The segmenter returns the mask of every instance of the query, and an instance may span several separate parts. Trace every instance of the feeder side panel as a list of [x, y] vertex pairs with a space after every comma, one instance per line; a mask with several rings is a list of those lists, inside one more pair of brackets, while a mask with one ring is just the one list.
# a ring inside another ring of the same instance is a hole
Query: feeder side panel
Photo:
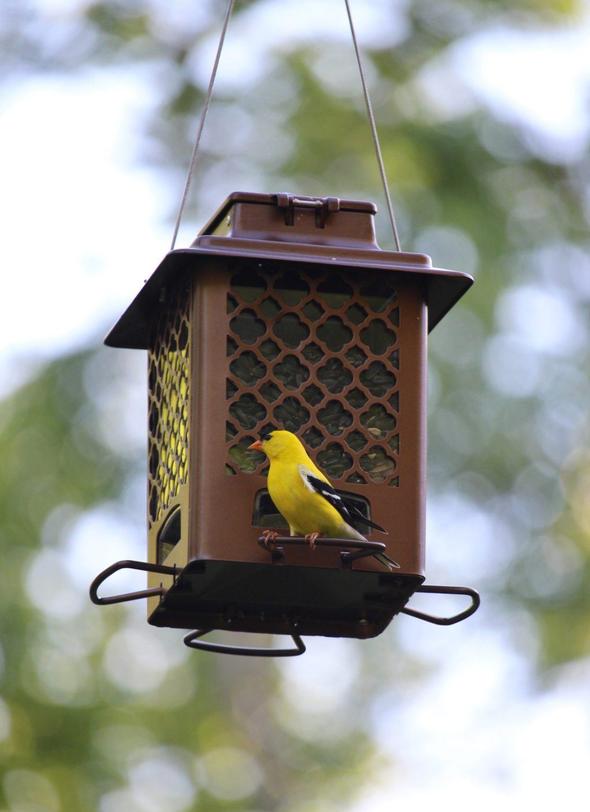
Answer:
[[[161, 290], [162, 303], [153, 325], [148, 358], [148, 562], [181, 566], [186, 563], [186, 542], [188, 534], [188, 492], [190, 443], [191, 294], [190, 276], [184, 272], [175, 284]], [[148, 586], [158, 586], [161, 581], [172, 580], [159, 575], [149, 574]], [[148, 612], [156, 606], [156, 599], [150, 599]]]
[[[266, 460], [247, 451], [247, 446], [267, 428], [284, 427], [299, 433], [316, 462], [330, 475], [336, 487], [370, 502], [372, 519], [388, 527], [390, 536], [372, 535], [387, 542], [394, 558], [401, 554], [404, 572], [423, 572], [423, 440], [425, 328], [424, 296], [420, 282], [407, 283], [395, 273], [371, 273], [259, 263], [253, 260], [235, 261], [229, 267], [218, 265], [199, 272], [195, 302], [196, 324], [192, 375], [197, 384], [193, 416], [197, 439], [192, 456], [190, 557], [263, 563], [269, 556], [255, 544], [262, 526], [277, 526], [271, 521], [252, 521], [257, 496], [266, 489]], [[337, 554], [320, 548], [310, 557], [305, 549], [298, 548], [289, 553], [289, 563], [311, 566], [340, 566]], [[381, 566], [369, 558], [354, 567], [372, 569]]]

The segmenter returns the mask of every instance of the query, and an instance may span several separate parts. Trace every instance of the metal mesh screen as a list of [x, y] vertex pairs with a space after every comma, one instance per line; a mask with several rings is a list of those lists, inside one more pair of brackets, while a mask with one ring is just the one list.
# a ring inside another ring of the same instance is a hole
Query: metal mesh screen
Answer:
[[167, 512], [181, 485], [187, 483], [188, 469], [190, 353], [190, 287], [187, 283], [178, 286], [170, 295], [170, 301], [162, 311], [155, 331], [151, 349], [148, 354], [148, 515], [150, 526]]
[[397, 465], [400, 441], [398, 429], [399, 397], [399, 351], [398, 332], [400, 311], [397, 293], [385, 273], [363, 271], [338, 274], [331, 271], [296, 271], [279, 268], [272, 272], [245, 265], [233, 274], [227, 298], [228, 318], [226, 400], [227, 474], [264, 472], [265, 456], [246, 451], [248, 445], [265, 429], [282, 428], [295, 432], [313, 453], [319, 465], [329, 476], [354, 483], [382, 483], [398, 486]]

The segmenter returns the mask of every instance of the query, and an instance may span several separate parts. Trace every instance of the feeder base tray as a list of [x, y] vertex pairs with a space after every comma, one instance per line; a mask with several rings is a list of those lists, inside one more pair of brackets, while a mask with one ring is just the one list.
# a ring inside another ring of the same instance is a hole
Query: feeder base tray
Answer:
[[[97, 575], [90, 587], [90, 598], [97, 605], [114, 604], [146, 598], [159, 598], [159, 603], [148, 618], [151, 625], [195, 630], [185, 637], [185, 644], [192, 648], [219, 653], [258, 656], [295, 656], [306, 651], [300, 635], [312, 635], [369, 638], [380, 634], [396, 614], [400, 612], [437, 625], [452, 625], [470, 617], [480, 604], [479, 594], [470, 587], [425, 585], [422, 576], [414, 574], [354, 571], [348, 567], [352, 558], [346, 555], [342, 560], [347, 566], [340, 570], [283, 565], [205, 560], [193, 560], [181, 571], [174, 566], [129, 560], [116, 562]], [[290, 648], [276, 649], [247, 648], [201, 641], [202, 636], [215, 629], [234, 631], [291, 635], [294, 646]], [[134, 592], [99, 597], [98, 588], [114, 573], [129, 569], [172, 576], [173, 583], [168, 589], [162, 584]], [[468, 596], [471, 604], [459, 613], [448, 617], [433, 615], [405, 606], [413, 593]]]
[[422, 583], [422, 576], [385, 573], [248, 563], [198, 560], [190, 562], [178, 575], [174, 583], [162, 596], [159, 604], [148, 619], [151, 625], [190, 629], [223, 629], [248, 632], [369, 638], [380, 634]]

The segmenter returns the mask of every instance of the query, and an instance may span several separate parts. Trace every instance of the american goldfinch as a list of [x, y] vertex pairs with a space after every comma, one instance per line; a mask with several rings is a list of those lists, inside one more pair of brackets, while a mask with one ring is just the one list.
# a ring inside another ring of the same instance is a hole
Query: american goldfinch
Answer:
[[[345, 538], [366, 541], [365, 537], [354, 526], [360, 524], [385, 532], [383, 528], [366, 518], [351, 501], [339, 494], [310, 458], [297, 436], [287, 430], [274, 430], [262, 435], [260, 439], [250, 445], [249, 449], [264, 452], [269, 459], [268, 490], [273, 503], [289, 525], [290, 535], [304, 536], [312, 548], [320, 535], [335, 538]], [[389, 568], [400, 566], [382, 553], [376, 553], [375, 557]], [[278, 534], [269, 531], [269, 538]]]

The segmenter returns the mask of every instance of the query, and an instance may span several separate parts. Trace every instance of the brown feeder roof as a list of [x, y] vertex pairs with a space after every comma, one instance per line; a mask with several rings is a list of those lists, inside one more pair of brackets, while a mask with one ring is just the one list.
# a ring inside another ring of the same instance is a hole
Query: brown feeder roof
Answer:
[[142, 349], [149, 348], [151, 329], [161, 302], [162, 292], [176, 276], [189, 268], [195, 271], [203, 261], [210, 263], [212, 258], [249, 258], [263, 263], [267, 261], [346, 268], [363, 268], [390, 271], [420, 279], [425, 284], [429, 331], [436, 325], [471, 286], [473, 279], [468, 273], [433, 268], [431, 258], [424, 254], [380, 250], [376, 242], [374, 227], [375, 204], [369, 202], [331, 198], [310, 198], [291, 195], [233, 192], [204, 227], [190, 248], [178, 249], [169, 252], [107, 336], [104, 342], [109, 346]]

